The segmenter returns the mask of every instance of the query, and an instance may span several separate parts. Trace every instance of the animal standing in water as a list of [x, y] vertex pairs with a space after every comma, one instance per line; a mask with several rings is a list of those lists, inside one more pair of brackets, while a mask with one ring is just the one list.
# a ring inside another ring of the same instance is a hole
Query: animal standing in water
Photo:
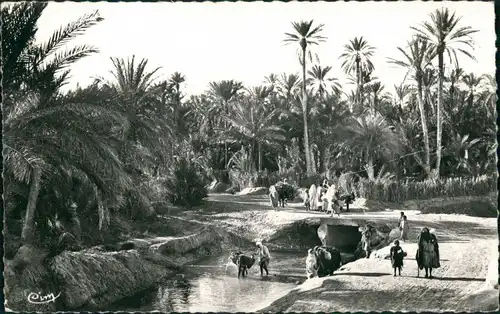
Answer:
[[248, 269], [250, 269], [253, 265], [255, 263], [255, 259], [253, 253], [251, 256], [247, 256], [243, 254], [239, 256], [238, 269], [238, 278], [240, 278], [240, 274], [244, 279], [248, 274]]
[[[433, 278], [432, 274], [432, 270], [440, 267], [440, 262], [439, 247], [438, 243], [437, 238], [429, 229], [424, 227], [421, 232], [418, 238], [418, 247], [416, 255], [418, 270], [425, 269], [425, 278]], [[419, 276], [419, 273], [416, 275]]]
[[[250, 256], [245, 255], [245, 254], [240, 251], [236, 252], [231, 252], [231, 253], [229, 257], [229, 263], [231, 262], [237, 266], [238, 268], [238, 278], [240, 278], [240, 276], [244, 277], [248, 275], [248, 270], [252, 267], [255, 262], [255, 258], [253, 254]], [[226, 266], [226, 271], [227, 269], [227, 264]]]

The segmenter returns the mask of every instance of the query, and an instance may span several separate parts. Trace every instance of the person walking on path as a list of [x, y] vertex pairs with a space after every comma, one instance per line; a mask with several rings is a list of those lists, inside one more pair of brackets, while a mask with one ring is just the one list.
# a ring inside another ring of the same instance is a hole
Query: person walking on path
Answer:
[[425, 227], [424, 227], [421, 232], [418, 238], [418, 247], [416, 257], [417, 262], [419, 269], [425, 268], [425, 278], [433, 278], [432, 274], [432, 270], [440, 267], [440, 255], [438, 242], [434, 232]]
[[269, 249], [259, 241], [255, 243], [258, 247], [256, 256], [257, 255], [259, 259], [259, 263], [261, 276], [263, 276], [263, 271], [265, 271], [267, 276], [269, 275], [268, 268], [271, 256], [269, 252]]
[[401, 222], [403, 221], [405, 214], [404, 212], [400, 212], [400, 216], [398, 222], [398, 226], [400, 229], [401, 231]]
[[396, 275], [396, 271], [397, 269], [400, 277], [401, 275], [401, 270], [403, 267], [403, 260], [406, 255], [406, 254], [402, 249], [398, 240], [394, 240], [394, 246], [391, 247], [390, 251], [390, 255], [392, 266], [394, 270], [394, 278]]
[[403, 218], [400, 223], [401, 236], [399, 240], [406, 241], [408, 240], [409, 226], [408, 222], [407, 217], [405, 214], [402, 218]]

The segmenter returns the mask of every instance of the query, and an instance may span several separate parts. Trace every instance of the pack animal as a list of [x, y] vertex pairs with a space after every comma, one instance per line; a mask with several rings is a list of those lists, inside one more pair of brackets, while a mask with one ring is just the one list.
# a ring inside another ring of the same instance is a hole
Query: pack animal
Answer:
[[293, 201], [295, 196], [295, 190], [293, 186], [287, 183], [279, 183], [281, 184], [276, 184], [276, 189], [278, 193], [278, 200], [279, 206], [284, 207], [287, 203], [288, 200]]
[[253, 254], [250, 256], [246, 255], [240, 251], [238, 252], [232, 252], [229, 257], [229, 261], [235, 264], [238, 268], [238, 278], [247, 276], [248, 274], [248, 270], [252, 267], [255, 262], [255, 258]]
[[[350, 208], [349, 210], [350, 203], [351, 205], [355, 200], [355, 194], [352, 192], [348, 194], [346, 194], [339, 196], [339, 199], [345, 204], [346, 212], [349, 212]], [[341, 209], [342, 211], [342, 208]]]
[[309, 279], [316, 276], [321, 277], [329, 276], [333, 275], [334, 271], [338, 270], [342, 264], [342, 260], [340, 252], [336, 248], [332, 247], [324, 246], [317, 246], [308, 251], [308, 256], [306, 259], [306, 273]]
[[238, 269], [238, 278], [240, 278], [240, 276], [245, 277], [248, 275], [248, 269], [249, 269], [253, 266], [255, 262], [255, 258], [253, 254], [249, 256], [243, 254], [239, 256]]

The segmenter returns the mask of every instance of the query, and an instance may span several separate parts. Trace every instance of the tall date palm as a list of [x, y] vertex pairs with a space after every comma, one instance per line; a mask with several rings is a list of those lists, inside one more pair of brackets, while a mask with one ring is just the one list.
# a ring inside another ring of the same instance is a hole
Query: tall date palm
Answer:
[[472, 27], [468, 26], [461, 27], [457, 26], [462, 17], [456, 17], [455, 13], [451, 13], [449, 9], [445, 8], [441, 8], [430, 14], [430, 20], [423, 23], [418, 27], [411, 27], [421, 37], [429, 41], [435, 55], [438, 59], [438, 93], [437, 116], [437, 157], [434, 177], [439, 177], [440, 166], [442, 155], [442, 121], [443, 95], [444, 67], [444, 56], [446, 52], [451, 64], [454, 60], [458, 67], [457, 51], [475, 60], [475, 58], [467, 49], [474, 49], [474, 42], [470, 35], [476, 32]]
[[424, 170], [428, 176], [431, 174], [430, 161], [430, 152], [429, 135], [427, 121], [427, 116], [424, 108], [423, 87], [423, 79], [425, 68], [429, 61], [429, 43], [425, 40], [416, 37], [414, 40], [408, 43], [408, 51], [398, 47], [398, 49], [404, 56], [403, 60], [400, 60], [389, 58], [389, 62], [407, 69], [411, 75], [410, 77], [415, 81], [417, 88], [417, 95], [418, 105], [420, 113], [421, 123], [423, 133], [425, 149], [425, 163]]
[[372, 72], [374, 67], [370, 59], [373, 55], [375, 48], [369, 45], [367, 41], [362, 37], [351, 39], [349, 43], [344, 46], [345, 52], [339, 56], [343, 59], [342, 66], [346, 74], [354, 74], [356, 78], [356, 102], [359, 107], [362, 103], [363, 85], [363, 78], [364, 74]]
[[295, 33], [285, 33], [286, 37], [283, 41], [287, 44], [292, 43], [298, 43], [301, 49], [302, 81], [302, 106], [304, 130], [304, 149], [306, 160], [306, 168], [307, 174], [313, 174], [313, 166], [310, 148], [307, 115], [308, 110], [307, 107], [307, 96], [306, 59], [307, 47], [311, 45], [319, 45], [319, 43], [325, 41], [326, 37], [319, 35], [323, 30], [324, 25], [323, 24], [313, 27], [314, 20], [308, 21], [292, 22]]

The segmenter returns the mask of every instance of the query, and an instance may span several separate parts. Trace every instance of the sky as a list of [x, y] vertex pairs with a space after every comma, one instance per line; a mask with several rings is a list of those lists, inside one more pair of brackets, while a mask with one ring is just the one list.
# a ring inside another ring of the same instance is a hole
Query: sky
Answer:
[[372, 60], [375, 67], [375, 74], [385, 85], [388, 91], [393, 91], [393, 85], [402, 82], [405, 71], [387, 63], [387, 57], [400, 58], [397, 47], [404, 47], [413, 34], [411, 27], [429, 19], [429, 13], [444, 6], [454, 11], [462, 18], [460, 25], [471, 26], [480, 31], [472, 36], [478, 44], [474, 53], [478, 61], [469, 60], [466, 56], [460, 56], [460, 66], [467, 72], [494, 74], [495, 64], [494, 2], [412, 2], [311, 2], [191, 3], [110, 3], [106, 2], [94, 3], [51, 2], [40, 19], [36, 41], [46, 41], [53, 31], [84, 14], [97, 10], [105, 20], [68, 44], [68, 48], [76, 44], [91, 44], [99, 49], [100, 53], [85, 58], [72, 65], [72, 77], [67, 87], [86, 86], [97, 76], [109, 77], [112, 64], [109, 57], [129, 57], [135, 54], [137, 58], [148, 58], [149, 70], [161, 66], [160, 74], [165, 78], [177, 71], [187, 76], [183, 91], [188, 94], [202, 93], [208, 89], [209, 82], [232, 79], [240, 81], [247, 87], [262, 85], [265, 77], [271, 73], [301, 73], [297, 55], [298, 45], [284, 45], [285, 32], [292, 32], [292, 21], [313, 19], [315, 23], [325, 24], [323, 34], [328, 40], [312, 49], [319, 55], [322, 66], [332, 65], [332, 75], [345, 85], [346, 77], [341, 68], [339, 57], [343, 51], [343, 46], [356, 36], [363, 36], [376, 50]]

